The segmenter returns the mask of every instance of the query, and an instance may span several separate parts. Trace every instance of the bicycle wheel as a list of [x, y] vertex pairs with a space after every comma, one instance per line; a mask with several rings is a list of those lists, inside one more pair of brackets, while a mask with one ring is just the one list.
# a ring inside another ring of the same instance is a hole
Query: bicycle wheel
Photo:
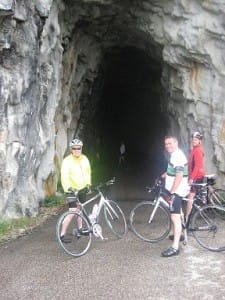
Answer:
[[164, 239], [169, 233], [171, 228], [171, 224], [170, 215], [169, 211], [160, 205], [155, 209], [156, 207], [154, 203], [149, 201], [144, 201], [136, 205], [131, 212], [130, 217], [130, 223], [132, 231], [134, 232], [136, 236], [145, 241], [153, 243], [153, 242], [157, 242]]
[[122, 210], [116, 202], [107, 199], [105, 202], [104, 207], [104, 212], [105, 220], [109, 228], [113, 234], [119, 238], [123, 238], [126, 235], [127, 231], [127, 225], [125, 216]]
[[[58, 242], [60, 246], [66, 253], [75, 257], [78, 257], [84, 255], [88, 250], [91, 244], [92, 236], [91, 229], [89, 224], [85, 217], [76, 212], [75, 212], [68, 211], [63, 214], [60, 217], [57, 222], [56, 229], [56, 234]], [[67, 229], [66, 234], [66, 239], [70, 241], [66, 243], [61, 241], [60, 237], [63, 223], [68, 221], [70, 218], [70, 222]], [[82, 230], [78, 228], [78, 222], [81, 226], [82, 223]]]
[[219, 252], [225, 250], [225, 222], [224, 218], [219, 217], [221, 216], [225, 216], [225, 209], [221, 206], [210, 205], [206, 205], [195, 212], [192, 221], [191, 226], [191, 230], [195, 238], [200, 245], [205, 248], [212, 251]]
[[225, 206], [225, 190], [221, 189], [215, 189], [211, 194], [210, 192], [209, 200], [210, 198], [210, 203], [215, 205], [224, 206]]

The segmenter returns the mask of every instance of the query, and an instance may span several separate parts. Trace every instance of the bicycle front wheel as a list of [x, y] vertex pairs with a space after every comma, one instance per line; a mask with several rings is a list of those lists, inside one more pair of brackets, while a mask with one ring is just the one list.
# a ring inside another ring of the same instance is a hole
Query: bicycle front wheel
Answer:
[[113, 234], [119, 238], [123, 238], [126, 235], [127, 231], [127, 225], [125, 216], [122, 210], [116, 202], [107, 199], [105, 202], [104, 207], [104, 214], [106, 222], [109, 228]]
[[[75, 212], [68, 211], [63, 214], [59, 217], [56, 227], [56, 235], [59, 246], [68, 254], [77, 257], [84, 255], [88, 250], [91, 244], [92, 236], [91, 229], [89, 224], [86, 218], [79, 213]], [[68, 225], [66, 232], [64, 241], [61, 237], [62, 228], [65, 224], [69, 224]]]
[[191, 231], [192, 231], [195, 238], [200, 245], [206, 249], [217, 252], [224, 251], [225, 249], [225, 219], [220, 217], [225, 215], [225, 210], [222, 206], [208, 205], [197, 210], [193, 216], [191, 227]]
[[148, 201], [144, 201], [136, 205], [131, 212], [130, 217], [130, 222], [131, 228], [135, 235], [141, 239], [147, 242], [157, 242], [164, 239], [169, 233], [171, 229], [171, 224], [170, 215], [169, 211], [162, 206], [159, 205], [157, 208], [153, 202]]

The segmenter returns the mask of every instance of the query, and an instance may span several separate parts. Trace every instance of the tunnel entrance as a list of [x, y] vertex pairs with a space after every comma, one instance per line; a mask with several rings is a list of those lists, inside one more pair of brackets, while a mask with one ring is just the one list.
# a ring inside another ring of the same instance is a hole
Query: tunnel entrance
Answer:
[[118, 165], [120, 141], [124, 141], [126, 146], [126, 167], [134, 172], [148, 173], [148, 176], [156, 177], [165, 167], [165, 158], [163, 148], [163, 139], [167, 132], [168, 128], [168, 122], [166, 116], [161, 112], [160, 98], [162, 87], [160, 81], [162, 72], [160, 62], [153, 60], [147, 56], [145, 52], [133, 47], [125, 48], [112, 48], [105, 53], [101, 66], [98, 80], [102, 82], [101, 96], [97, 105], [96, 118], [96, 129], [98, 133], [99, 150], [101, 159], [107, 166], [107, 171], [111, 170], [112, 174], [116, 172]]

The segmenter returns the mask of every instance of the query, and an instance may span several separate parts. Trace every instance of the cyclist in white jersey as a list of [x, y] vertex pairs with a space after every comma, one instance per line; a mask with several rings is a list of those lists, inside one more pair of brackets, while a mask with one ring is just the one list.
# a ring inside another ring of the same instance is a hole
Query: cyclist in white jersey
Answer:
[[188, 162], [186, 157], [178, 145], [178, 141], [176, 137], [172, 136], [166, 136], [165, 139], [165, 148], [169, 155], [170, 155], [166, 172], [162, 176], [165, 180], [165, 188], [169, 191], [171, 195], [170, 204], [171, 220], [173, 225], [173, 242], [172, 246], [162, 252], [162, 257], [168, 257], [180, 254], [179, 253], [179, 244], [182, 231], [181, 217], [180, 215], [182, 204], [182, 197], [184, 197], [189, 193], [188, 176]]

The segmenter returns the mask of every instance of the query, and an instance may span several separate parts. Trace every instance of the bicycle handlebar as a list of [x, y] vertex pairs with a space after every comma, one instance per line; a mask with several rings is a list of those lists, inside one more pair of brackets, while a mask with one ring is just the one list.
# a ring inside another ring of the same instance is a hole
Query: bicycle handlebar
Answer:
[[109, 186], [114, 184], [115, 182], [115, 177], [113, 177], [113, 178], [105, 182], [106, 183], [101, 183], [99, 184], [95, 187], [93, 189], [98, 191], [99, 189], [105, 186]]
[[148, 186], [145, 187], [148, 192], [150, 193], [154, 190], [155, 186], [151, 187], [146, 187]]
[[[155, 186], [149, 187], [147, 186], [146, 188], [148, 192], [152, 192], [155, 188], [159, 188], [164, 186], [163, 182], [161, 180], [157, 180], [154, 185]], [[215, 183], [208, 182], [205, 182], [201, 183], [195, 183], [189, 184], [189, 186], [202, 187], [209, 186], [207, 185], [212, 185]]]
[[[95, 190], [99, 191], [99, 189], [105, 186], [109, 186], [114, 184], [115, 182], [115, 177], [113, 177], [113, 178], [109, 180], [104, 183], [102, 183], [98, 184], [95, 188], [94, 186], [92, 190]], [[67, 191], [74, 193], [75, 197], [76, 196], [80, 193], [87, 193], [89, 192], [87, 187], [83, 188], [82, 190], [78, 190], [73, 188], [69, 188], [69, 190]]]

